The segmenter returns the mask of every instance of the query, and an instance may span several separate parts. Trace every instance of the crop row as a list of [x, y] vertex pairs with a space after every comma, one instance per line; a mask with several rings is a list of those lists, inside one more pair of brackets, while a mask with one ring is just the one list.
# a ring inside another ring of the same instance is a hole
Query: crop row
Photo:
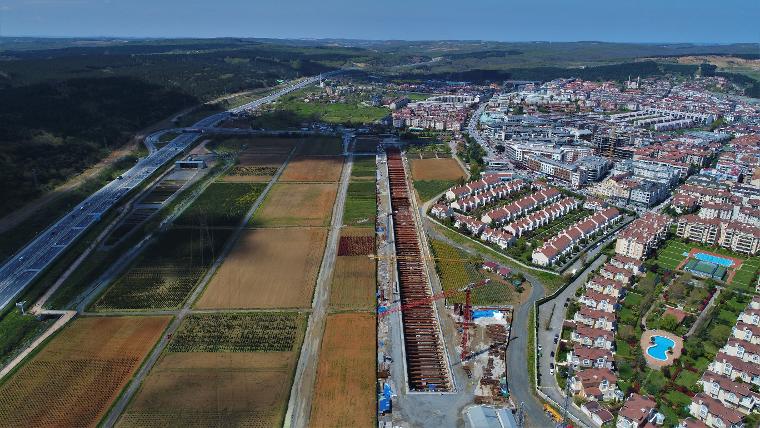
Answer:
[[94, 306], [96, 310], [121, 309], [175, 308], [181, 304], [220, 252], [231, 232], [226, 230], [171, 229], [160, 236], [127, 271], [100, 298]]
[[293, 350], [300, 329], [302, 325], [302, 317], [297, 313], [285, 313], [267, 312], [265, 313], [231, 313], [195, 314], [186, 319], [175, 335], [167, 350], [171, 352], [275, 352], [289, 351]]
[[277, 167], [259, 166], [235, 166], [229, 171], [228, 176], [270, 176], [275, 174], [278, 168]]
[[374, 253], [374, 236], [341, 236], [339, 241], [338, 250], [338, 256], [348, 256], [369, 255]]
[[262, 192], [265, 187], [263, 183], [211, 183], [204, 191], [185, 211], [175, 222], [176, 225], [195, 226], [233, 226], [237, 225]]

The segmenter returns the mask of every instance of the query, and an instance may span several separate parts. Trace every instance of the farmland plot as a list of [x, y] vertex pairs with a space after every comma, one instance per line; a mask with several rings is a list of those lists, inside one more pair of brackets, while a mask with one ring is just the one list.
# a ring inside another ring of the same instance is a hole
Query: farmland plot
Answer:
[[8, 426], [96, 426], [168, 325], [170, 317], [86, 317], [76, 319], [0, 387], [0, 424]]
[[368, 427], [376, 425], [375, 418], [376, 403], [375, 394], [376, 362], [375, 318], [373, 314], [359, 313], [345, 313], [328, 316], [318, 364], [317, 378], [312, 406], [310, 425], [317, 427], [331, 426], [344, 427]]
[[337, 183], [324, 183], [294, 184], [278, 183], [271, 188], [263, 204], [257, 211], [252, 220], [252, 225], [258, 227], [307, 226], [325, 226], [329, 224], [337, 190]]
[[[271, 314], [213, 314], [194, 316], [185, 321], [164, 354], [149, 375], [117, 424], [121, 427], [153, 427], [174, 426], [191, 427], [230, 426], [265, 427], [282, 426], [295, 367], [305, 328], [305, 316], [298, 314], [275, 313]], [[248, 336], [243, 329], [254, 328], [254, 336]], [[205, 352], [211, 342], [218, 352]], [[268, 332], [267, 327], [272, 320], [277, 328]], [[219, 325], [232, 328], [232, 333], [220, 330]], [[264, 339], [255, 344], [255, 338]], [[171, 352], [185, 350], [191, 352]]]
[[212, 263], [231, 234], [231, 230], [224, 229], [208, 230], [174, 228], [159, 236], [156, 242], [150, 245], [138, 259], [93, 305], [93, 310], [136, 309], [154, 309], [175, 308], [181, 304]]
[[341, 173], [343, 162], [343, 157], [339, 156], [315, 156], [311, 157], [301, 156], [297, 156], [292, 158], [283, 172], [279, 179], [280, 182], [334, 182], [339, 180]]
[[183, 213], [175, 222], [176, 225], [219, 227], [223, 226], [228, 227], [237, 225], [259, 196], [265, 187], [264, 183], [212, 183]]
[[363, 181], [353, 182], [349, 183], [344, 210], [344, 215], [343, 219], [345, 224], [355, 226], [374, 227], [377, 209], [376, 200], [376, 185], [374, 181]]
[[257, 229], [245, 231], [212, 279], [197, 304], [197, 308], [284, 308], [309, 307], [324, 249], [327, 232], [325, 228], [281, 228], [279, 229]]
[[294, 312], [259, 312], [257, 313], [222, 313], [194, 314], [185, 319], [173, 338], [168, 348], [168, 352], [253, 352], [292, 351], [296, 343], [297, 337], [304, 321], [304, 317], [300, 313]]
[[333, 273], [330, 301], [331, 308], [339, 309], [369, 309], [374, 308], [376, 288], [376, 262], [366, 256], [342, 256], [336, 258]]
[[376, 177], [376, 156], [355, 156], [353, 160], [351, 175], [352, 182], [357, 181], [375, 181]]
[[342, 153], [343, 148], [342, 139], [335, 137], [309, 137], [300, 140], [296, 150], [296, 154], [301, 155], [337, 155]]
[[424, 181], [437, 180], [450, 180], [455, 181], [466, 176], [457, 160], [450, 158], [444, 159], [412, 159], [410, 162], [412, 176], [415, 181], [420, 180]]

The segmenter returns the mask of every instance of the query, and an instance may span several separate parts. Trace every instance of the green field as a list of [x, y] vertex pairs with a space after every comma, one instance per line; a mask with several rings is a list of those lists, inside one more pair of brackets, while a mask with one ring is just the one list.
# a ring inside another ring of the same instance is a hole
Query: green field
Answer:
[[691, 251], [692, 246], [680, 242], [675, 240], [669, 240], [664, 247], [659, 250], [655, 261], [660, 266], [672, 270], [676, 269], [679, 264], [686, 258], [682, 254]]
[[297, 312], [261, 312], [259, 313], [226, 313], [194, 314], [185, 319], [175, 334], [168, 348], [168, 352], [277, 352], [292, 351], [305, 318]]
[[362, 180], [368, 180], [375, 181], [376, 175], [376, 161], [375, 156], [355, 156], [353, 160], [351, 175], [351, 180], [355, 181]]
[[375, 185], [375, 181], [361, 181], [359, 182], [350, 182], [348, 186], [348, 191], [345, 203], [343, 222], [346, 225], [355, 226], [374, 227], [377, 209], [376, 204]]
[[211, 227], [226, 226], [234, 226], [239, 223], [266, 186], [262, 183], [211, 183], [204, 191], [182, 214], [175, 222], [176, 225], [187, 226], [207, 226]]
[[382, 107], [375, 107], [363, 105], [357, 100], [350, 100], [332, 103], [320, 101], [303, 102], [307, 92], [300, 91], [284, 97], [273, 105], [275, 110], [267, 110], [253, 120], [252, 127], [270, 129], [298, 127], [301, 123], [315, 121], [333, 124], [341, 124], [350, 126], [373, 123], [383, 118], [389, 114], [389, 109]]
[[427, 201], [456, 184], [454, 181], [446, 180], [419, 180], [414, 182], [414, 186], [419, 196], [421, 201]]
[[127, 270], [123, 275], [112, 284], [94, 304], [91, 308], [97, 311], [155, 309], [169, 309], [179, 307], [213, 262], [232, 233], [230, 229], [195, 229], [173, 228], [159, 236]]

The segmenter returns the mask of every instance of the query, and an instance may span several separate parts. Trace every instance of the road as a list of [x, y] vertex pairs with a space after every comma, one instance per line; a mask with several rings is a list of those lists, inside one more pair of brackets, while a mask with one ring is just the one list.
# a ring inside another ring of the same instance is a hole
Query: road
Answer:
[[[554, 360], [551, 356], [552, 350], [558, 355], [558, 344], [553, 343], [555, 335], [561, 335], [562, 327], [566, 314], [565, 301], [574, 297], [576, 291], [585, 284], [590, 273], [606, 262], [608, 256], [602, 255], [592, 263], [567, 287], [553, 299], [539, 306], [537, 343], [542, 349], [542, 354], [538, 359], [539, 388], [556, 402], [560, 404], [564, 404], [564, 396], [560, 389], [555, 376], [549, 374], [549, 365]], [[597, 426], [573, 404], [568, 407], [571, 414], [589, 426]]]
[[[155, 143], [158, 137], [153, 135], [146, 138], [151, 142], [146, 144], [152, 151], [148, 156], [139, 160], [136, 165], [77, 205], [54, 224], [43, 231], [22, 249], [6, 261], [0, 269], [0, 308], [4, 308], [11, 303], [28, 287], [37, 276], [49, 266], [108, 211], [121, 201], [131, 190], [140, 185], [168, 162], [188, 148], [196, 141], [206, 128], [211, 128], [232, 115], [255, 109], [288, 93], [302, 88], [318, 81], [321, 76], [313, 76], [281, 89], [267, 96], [227, 111], [212, 115], [198, 121], [188, 131], [179, 135], [162, 148], [156, 150]], [[327, 76], [342, 72], [338, 70], [321, 75]], [[157, 134], [165, 132], [160, 130]]]
[[344, 152], [346, 159], [342, 172], [333, 212], [325, 250], [317, 280], [312, 305], [312, 311], [310, 315], [293, 382], [284, 424], [285, 427], [308, 427], [314, 388], [316, 381], [318, 361], [329, 305], [331, 280], [337, 254], [338, 242], [342, 225], [343, 214], [351, 172], [353, 160], [353, 155], [347, 152], [349, 136], [345, 135], [344, 140]]

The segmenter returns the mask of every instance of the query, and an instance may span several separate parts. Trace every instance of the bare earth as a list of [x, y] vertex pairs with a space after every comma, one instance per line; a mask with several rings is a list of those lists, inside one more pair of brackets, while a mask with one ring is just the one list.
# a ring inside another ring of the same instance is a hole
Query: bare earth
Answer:
[[300, 182], [336, 182], [340, 177], [343, 159], [344, 158], [335, 156], [319, 156], [315, 157], [297, 156], [291, 160], [280, 178], [281, 182], [293, 181]]
[[230, 254], [214, 276], [196, 305], [199, 308], [296, 308], [310, 306], [314, 287], [324, 249], [327, 232], [324, 228], [282, 228], [280, 229], [257, 229], [245, 231]]
[[337, 191], [337, 183], [317, 184], [294, 184], [278, 183], [272, 187], [263, 204], [253, 217], [251, 226], [258, 227], [303, 226], [326, 226], [329, 222]]
[[412, 175], [414, 180], [456, 180], [465, 177], [464, 172], [455, 159], [451, 158], [443, 159], [414, 159], [410, 161]]

